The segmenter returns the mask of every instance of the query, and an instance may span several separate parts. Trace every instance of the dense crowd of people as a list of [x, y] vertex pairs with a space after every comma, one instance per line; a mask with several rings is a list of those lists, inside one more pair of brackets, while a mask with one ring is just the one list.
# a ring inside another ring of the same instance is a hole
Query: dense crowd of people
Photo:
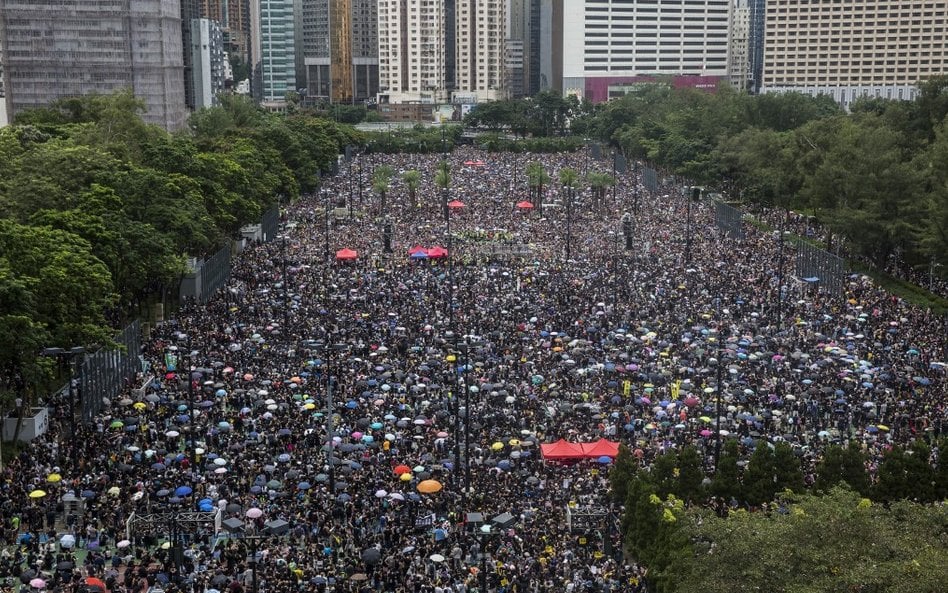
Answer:
[[[608, 459], [566, 464], [543, 461], [539, 445], [555, 441], [589, 442], [604, 438], [626, 444], [645, 466], [660, 452], [692, 442], [711, 471], [715, 438], [739, 438], [746, 453], [754, 443], [786, 439], [812, 469], [826, 443], [856, 441], [876, 464], [891, 443], [938, 438], [945, 431], [947, 321], [876, 288], [865, 276], [848, 277], [844, 294], [829, 294], [794, 278], [793, 255], [769, 233], [750, 227], [741, 241], [722, 236], [706, 203], [687, 204], [677, 186], [651, 192], [630, 172], [598, 199], [579, 186], [572, 197], [558, 184], [558, 170], [611, 170], [585, 153], [548, 155], [488, 154], [462, 147], [448, 155], [452, 178], [446, 194], [433, 184], [439, 155], [367, 155], [324, 182], [324, 191], [287, 208], [283, 240], [252, 244], [236, 259], [228, 284], [206, 303], [190, 303], [153, 331], [142, 352], [149, 368], [144, 388], [117, 396], [93, 426], [71, 422], [66, 401], [52, 401], [51, 429], [4, 466], [0, 494], [4, 533], [0, 589], [74, 592], [99, 586], [116, 592], [175, 591], [333, 591], [415, 593], [646, 591], [648, 571], [624, 555], [608, 493]], [[524, 174], [529, 161], [541, 161], [551, 176], [542, 204], [516, 205], [533, 199]], [[396, 169], [384, 203], [371, 188], [371, 172], [383, 163]], [[413, 200], [399, 175], [413, 168], [423, 173]], [[444, 247], [448, 256], [429, 257], [416, 248]], [[628, 245], [620, 218], [628, 211], [632, 221]], [[447, 235], [443, 203], [458, 200], [449, 211], [451, 235]], [[206, 512], [189, 524], [175, 512]], [[716, 418], [715, 393], [724, 398], [723, 416]], [[720, 386], [716, 377], [716, 359], [726, 365]], [[200, 520], [217, 512], [218, 525]], [[583, 513], [596, 518], [583, 528]]]

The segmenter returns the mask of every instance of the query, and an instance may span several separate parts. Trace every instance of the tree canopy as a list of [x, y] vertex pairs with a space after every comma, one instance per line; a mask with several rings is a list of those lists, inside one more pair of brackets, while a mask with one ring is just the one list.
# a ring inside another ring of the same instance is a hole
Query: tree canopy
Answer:
[[108, 346], [115, 326], [137, 313], [137, 304], [168, 287], [176, 288], [188, 256], [208, 255], [239, 234], [240, 227], [259, 221], [264, 210], [317, 188], [319, 172], [330, 170], [343, 145], [364, 143], [362, 136], [350, 128], [304, 115], [289, 116], [266, 114], [245, 97], [225, 96], [221, 107], [200, 110], [191, 117], [190, 130], [172, 135], [141, 120], [143, 105], [129, 90], [110, 95], [92, 95], [59, 100], [48, 107], [19, 114], [15, 124], [0, 130], [0, 368], [0, 395], [30, 391], [50, 366], [36, 357], [44, 346]]

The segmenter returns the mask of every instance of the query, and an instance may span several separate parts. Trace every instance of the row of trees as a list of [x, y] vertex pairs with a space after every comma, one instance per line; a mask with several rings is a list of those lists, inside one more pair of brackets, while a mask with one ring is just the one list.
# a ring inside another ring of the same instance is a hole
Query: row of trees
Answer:
[[[727, 439], [723, 445], [716, 473], [708, 476], [704, 473], [702, 458], [695, 447], [689, 446], [659, 455], [647, 470], [639, 471], [639, 462], [622, 446], [610, 474], [613, 496], [617, 502], [626, 502], [631, 492], [643, 484], [662, 498], [673, 495], [689, 504], [704, 504], [713, 499], [755, 507], [771, 501], [778, 493], [788, 490], [799, 493], [809, 490], [819, 493], [843, 483], [860, 494], [879, 502], [907, 499], [925, 503], [948, 499], [948, 461], [933, 462], [930, 446], [920, 439], [907, 448], [895, 446], [885, 453], [876, 471], [876, 480], [871, 483], [867, 468], [869, 464], [866, 454], [855, 444], [847, 446], [828, 445], [809, 479], [805, 479], [805, 469], [800, 455], [787, 442], [778, 442], [772, 445], [761, 443], [748, 455], [743, 455], [736, 439]], [[939, 451], [948, 450], [948, 439], [940, 442]]]
[[724, 86], [714, 94], [655, 85], [646, 86], [596, 109], [593, 114], [573, 122], [572, 132], [602, 139], [631, 157], [641, 159], [741, 199], [810, 213], [834, 233], [843, 236], [858, 253], [881, 266], [893, 254], [900, 254], [909, 264], [926, 267], [934, 261], [948, 267], [948, 92], [948, 77], [936, 77], [921, 85], [921, 97], [913, 102], [866, 98], [855, 101], [847, 114], [829, 97], [795, 94], [744, 96]]
[[189, 131], [173, 135], [142, 122], [143, 104], [128, 91], [109, 96], [91, 96], [61, 100], [50, 107], [21, 114], [14, 125], [0, 130], [0, 396], [27, 395], [49, 375], [50, 365], [37, 356], [44, 346], [109, 345], [114, 328], [137, 313], [138, 306], [166, 288], [176, 289], [188, 257], [212, 253], [281, 199], [290, 200], [317, 187], [319, 170], [329, 170], [342, 145], [361, 142], [354, 132], [325, 121], [306, 117], [285, 118], [262, 113], [250, 100], [225, 95], [223, 106], [194, 113]]
[[[750, 550], [743, 527], [752, 522], [756, 531], [752, 541], [767, 542], [783, 552], [772, 559], [792, 557], [790, 545], [807, 544], [796, 539], [773, 543], [784, 535], [781, 527], [769, 521], [776, 515], [799, 512], [787, 508], [789, 500], [809, 500], [807, 504], [824, 511], [845, 506], [847, 516], [861, 499], [860, 508], [871, 508], [873, 501], [891, 508], [911, 509], [912, 514], [930, 514], [935, 507], [944, 515], [944, 506], [926, 507], [921, 505], [948, 497], [948, 462], [930, 463], [931, 449], [920, 441], [905, 449], [895, 447], [886, 454], [879, 467], [876, 482], [870, 485], [865, 456], [857, 446], [829, 446], [817, 467], [812, 487], [807, 491], [801, 462], [787, 443], [757, 446], [746, 465], [740, 459], [737, 441], [728, 440], [722, 453], [718, 470], [710, 479], [705, 476], [699, 451], [690, 446], [658, 456], [648, 471], [640, 470], [638, 462], [623, 446], [609, 475], [614, 499], [625, 504], [622, 528], [627, 550], [634, 558], [648, 566], [662, 591], [697, 591], [699, 575], [714, 573], [721, 583], [731, 580], [734, 587], [740, 579], [728, 574], [725, 559], [716, 554], [719, 547]], [[757, 582], [768, 574], [749, 567], [749, 560], [758, 558], [752, 553], [734, 570], [745, 571]], [[852, 532], [826, 534], [840, 550], [847, 550], [860, 542], [836, 538]], [[787, 583], [793, 583], [793, 563], [778, 570]], [[749, 506], [751, 512], [739, 508], [726, 512], [726, 505], [733, 500]], [[890, 551], [879, 550], [881, 563]], [[942, 557], [940, 571], [948, 565], [948, 559]], [[764, 587], [768, 590], [787, 590], [780, 587]], [[769, 509], [759, 510], [766, 503], [771, 505]], [[707, 505], [713, 497], [718, 504]], [[912, 506], [901, 503], [911, 499]], [[832, 500], [819, 501], [824, 495]], [[912, 551], [902, 550], [899, 557]], [[809, 492], [813, 498], [801, 497]]]

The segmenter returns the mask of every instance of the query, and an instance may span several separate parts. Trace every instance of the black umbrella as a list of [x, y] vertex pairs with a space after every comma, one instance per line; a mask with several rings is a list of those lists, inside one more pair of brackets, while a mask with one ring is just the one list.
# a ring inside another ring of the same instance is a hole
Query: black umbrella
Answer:
[[363, 551], [361, 556], [363, 561], [367, 564], [372, 565], [378, 563], [381, 559], [381, 553], [379, 549], [372, 547], [374, 548], [369, 548]]

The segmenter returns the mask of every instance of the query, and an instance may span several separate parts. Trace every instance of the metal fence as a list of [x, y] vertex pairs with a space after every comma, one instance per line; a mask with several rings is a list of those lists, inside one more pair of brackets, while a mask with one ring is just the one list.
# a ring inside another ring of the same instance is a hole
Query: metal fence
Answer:
[[210, 296], [225, 284], [230, 277], [231, 269], [231, 250], [230, 246], [226, 246], [204, 261], [200, 269], [201, 281], [201, 293], [200, 298], [201, 302], [206, 302]]
[[648, 167], [643, 168], [643, 181], [646, 188], [652, 192], [657, 192], [659, 185], [657, 172], [654, 168]]
[[793, 239], [796, 251], [796, 275], [809, 285], [818, 287], [828, 293], [842, 294], [846, 282], [847, 270], [844, 260], [838, 256], [799, 239]]
[[81, 418], [84, 423], [90, 423], [106, 402], [121, 393], [141, 369], [140, 357], [141, 345], [141, 322], [137, 320], [127, 326], [116, 338], [116, 342], [123, 348], [112, 350], [102, 349], [86, 356], [81, 365], [79, 376]]
[[744, 239], [743, 218], [743, 212], [739, 209], [724, 202], [719, 200], [715, 200], [715, 221], [717, 226], [723, 233], [732, 238], [737, 239]]
[[272, 208], [264, 213], [260, 223], [261, 227], [262, 242], [269, 242], [276, 238], [280, 227], [280, 211], [278, 205], [274, 205]]

